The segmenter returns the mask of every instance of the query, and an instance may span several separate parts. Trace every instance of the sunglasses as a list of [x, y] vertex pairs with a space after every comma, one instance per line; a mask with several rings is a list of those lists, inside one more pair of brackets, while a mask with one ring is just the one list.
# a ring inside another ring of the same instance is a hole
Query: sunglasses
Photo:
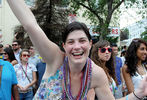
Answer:
[[21, 56], [26, 57], [30, 57], [30, 55], [24, 54]]
[[12, 44], [12, 46], [17, 46], [19, 44]]
[[112, 48], [99, 48], [99, 49], [101, 53], [105, 53], [106, 51], [106, 50], [110, 53], [112, 53]]

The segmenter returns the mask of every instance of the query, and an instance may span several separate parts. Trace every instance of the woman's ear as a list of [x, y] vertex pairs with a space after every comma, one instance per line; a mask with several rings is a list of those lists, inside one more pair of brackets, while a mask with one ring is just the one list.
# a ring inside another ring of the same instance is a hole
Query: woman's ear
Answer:
[[93, 45], [92, 40], [90, 40], [90, 50], [92, 46]]
[[65, 51], [65, 44], [63, 43], [62, 42], [62, 46]]

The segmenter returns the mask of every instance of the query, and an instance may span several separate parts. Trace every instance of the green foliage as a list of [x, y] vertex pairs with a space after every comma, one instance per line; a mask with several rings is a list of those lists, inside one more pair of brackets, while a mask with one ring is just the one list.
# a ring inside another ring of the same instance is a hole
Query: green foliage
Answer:
[[[68, 9], [62, 9], [62, 7], [64, 7], [60, 1], [61, 0], [36, 0], [36, 4], [35, 8], [32, 9], [33, 14], [34, 14], [37, 21], [39, 25], [43, 30], [48, 38], [52, 41], [57, 44], [61, 47], [62, 43], [62, 38], [61, 34], [64, 28], [68, 23], [68, 11], [69, 13]], [[16, 39], [21, 41], [22, 42], [22, 46], [27, 46], [25, 47], [32, 45], [31, 41], [30, 41], [28, 36], [24, 30], [22, 26], [18, 26], [17, 28], [16, 26], [15, 33], [16, 37], [15, 37]]]
[[[118, 8], [119, 10], [120, 5], [125, 2], [126, 9], [127, 8], [129, 8], [135, 5], [136, 5], [141, 8], [145, 5], [146, 1], [144, 0], [64, 0], [64, 1], [68, 2], [70, 6], [69, 5], [71, 13], [76, 14], [78, 14], [79, 10], [80, 10], [84, 11], [82, 15], [84, 17], [88, 20], [90, 20], [90, 24], [94, 25], [98, 28], [96, 30], [99, 34], [100, 32], [100, 37], [102, 37], [102, 39], [106, 39], [107, 35], [108, 33], [109, 35], [108, 28], [109, 27], [111, 22], [116, 23], [117, 23], [119, 14], [120, 14]], [[144, 15], [147, 13], [144, 12], [138, 12]], [[141, 3], [143, 2], [144, 5], [142, 6], [138, 5]], [[119, 12], [114, 14], [118, 14], [114, 16], [113, 16], [115, 11]]]
[[147, 7], [147, 0], [126, 0], [125, 3], [126, 11], [128, 8], [132, 8], [133, 9], [134, 8], [139, 10], [135, 10], [136, 14], [138, 14], [142, 16], [142, 18], [147, 18], [147, 11], [146, 13]]
[[[113, 43], [117, 43], [119, 38], [120, 37], [106, 37], [105, 40], [107, 40], [111, 43], [109, 44]], [[94, 36], [96, 37], [92, 37], [93, 43], [97, 43], [95, 42], [99, 41], [99, 36]]]
[[141, 38], [147, 42], [147, 26], [146, 29], [141, 35]]

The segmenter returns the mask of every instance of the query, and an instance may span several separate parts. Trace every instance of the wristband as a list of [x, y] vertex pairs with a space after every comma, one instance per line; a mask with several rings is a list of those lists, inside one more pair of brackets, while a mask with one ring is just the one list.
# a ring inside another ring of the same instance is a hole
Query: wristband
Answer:
[[139, 97], [135, 94], [134, 90], [133, 92], [134, 96], [138, 99], [141, 100], [143, 99]]

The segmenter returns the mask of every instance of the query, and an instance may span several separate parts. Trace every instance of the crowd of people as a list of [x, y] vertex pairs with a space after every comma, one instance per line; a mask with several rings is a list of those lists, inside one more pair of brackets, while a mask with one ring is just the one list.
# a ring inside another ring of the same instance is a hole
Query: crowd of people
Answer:
[[[3, 46], [3, 44], [0, 44], [0, 65], [2, 66], [0, 71], [1, 79], [1, 86], [2, 88], [0, 90], [0, 100], [32, 100], [36, 92], [43, 75], [44, 74], [46, 65], [41, 65], [39, 64], [43, 61], [39, 58], [40, 56], [34, 52], [36, 51], [35, 48], [32, 46], [31, 46], [27, 49], [21, 49], [21, 46], [20, 41], [16, 40], [14, 40], [12, 44], [13, 45], [8, 45], [8, 44]], [[36, 69], [39, 68], [39, 70]], [[45, 62], [43, 63], [45, 64]], [[43, 74], [40, 74], [41, 73]]]
[[[1, 43], [0, 48], [1, 59], [0, 62], [0, 100], [8, 100], [12, 99], [17, 100], [68, 100], [129, 100], [146, 100], [147, 92], [147, 42], [139, 38], [133, 39], [131, 43], [128, 47], [124, 46], [119, 57], [118, 52], [118, 47], [116, 43], [111, 43], [106, 40], [100, 40], [93, 44], [89, 31], [87, 27], [84, 23], [78, 22], [73, 22], [67, 25], [62, 35], [64, 52], [56, 44], [49, 40], [43, 31], [39, 26], [36, 21], [34, 16], [23, 0], [7, 0], [12, 10], [32, 40], [33, 46], [31, 46], [27, 49], [21, 49], [21, 46], [18, 40], [13, 41], [12, 45], [3, 46]], [[35, 47], [42, 58], [41, 60], [37, 57], [39, 56], [35, 54]], [[38, 86], [37, 91], [34, 91], [35, 87], [33, 86]]]

